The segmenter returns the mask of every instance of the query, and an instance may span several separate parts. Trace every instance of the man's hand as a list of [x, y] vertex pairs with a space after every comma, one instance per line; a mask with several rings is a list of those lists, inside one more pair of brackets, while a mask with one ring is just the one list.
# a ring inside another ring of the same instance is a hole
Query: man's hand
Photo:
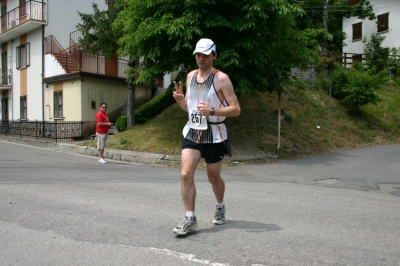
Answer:
[[173, 96], [175, 100], [179, 103], [181, 103], [184, 99], [183, 86], [181, 81], [180, 80], [178, 84], [175, 80], [173, 83], [174, 83], [175, 91], [173, 92]]
[[200, 102], [198, 106], [197, 104], [197, 109], [199, 113], [203, 116], [209, 116], [211, 111], [211, 107], [205, 102]]

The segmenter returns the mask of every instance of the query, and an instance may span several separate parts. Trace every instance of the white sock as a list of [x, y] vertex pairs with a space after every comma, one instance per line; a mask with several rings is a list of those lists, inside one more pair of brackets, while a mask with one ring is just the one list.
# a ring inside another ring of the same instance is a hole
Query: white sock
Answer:
[[194, 217], [194, 211], [186, 211], [186, 217]]
[[217, 205], [217, 208], [221, 209], [224, 208], [225, 205], [224, 202], [220, 202], [222, 203], [217, 203], [216, 207]]

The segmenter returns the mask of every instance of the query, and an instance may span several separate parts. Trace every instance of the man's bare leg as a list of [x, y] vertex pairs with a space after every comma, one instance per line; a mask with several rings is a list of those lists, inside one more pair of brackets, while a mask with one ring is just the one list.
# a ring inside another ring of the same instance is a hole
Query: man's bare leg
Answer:
[[212, 185], [213, 191], [214, 192], [217, 203], [213, 223], [216, 224], [220, 225], [225, 223], [225, 205], [223, 201], [224, 200], [225, 186], [224, 180], [222, 179], [220, 174], [222, 162], [222, 160], [218, 162], [211, 164], [207, 164], [207, 173], [209, 181]]
[[221, 171], [222, 159], [221, 161], [213, 164], [207, 164], [207, 171], [208, 179], [212, 186], [216, 199], [217, 202], [219, 203], [223, 202], [225, 189], [225, 185], [224, 181], [221, 177], [220, 172]]
[[186, 212], [186, 218], [180, 222], [178, 226], [173, 229], [173, 232], [180, 235], [185, 235], [189, 232], [196, 230], [198, 226], [194, 212], [195, 205], [196, 189], [194, 181], [194, 174], [201, 156], [200, 151], [193, 149], [183, 149], [182, 152], [181, 165], [182, 163], [181, 176], [181, 192]]
[[201, 156], [200, 151], [193, 149], [183, 149], [181, 157], [181, 191], [182, 197], [186, 211], [194, 211], [195, 207], [196, 188], [194, 181], [194, 174]]

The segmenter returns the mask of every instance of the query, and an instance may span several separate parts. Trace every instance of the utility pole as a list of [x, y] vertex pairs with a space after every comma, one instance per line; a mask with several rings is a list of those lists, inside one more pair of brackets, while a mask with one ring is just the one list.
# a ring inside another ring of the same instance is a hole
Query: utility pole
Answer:
[[[323, 22], [324, 28], [325, 28], [328, 33], [329, 31], [328, 26], [329, 18], [328, 14], [329, 0], [325, 0], [324, 7], [323, 18]], [[327, 56], [328, 48], [328, 41], [326, 37], [323, 38], [322, 47], [323, 50], [322, 53], [324, 56]]]

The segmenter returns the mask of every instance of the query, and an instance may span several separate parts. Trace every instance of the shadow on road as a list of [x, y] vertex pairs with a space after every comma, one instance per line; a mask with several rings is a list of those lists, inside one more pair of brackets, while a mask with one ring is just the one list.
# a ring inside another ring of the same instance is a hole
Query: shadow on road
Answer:
[[228, 220], [225, 224], [221, 225], [216, 225], [212, 226], [209, 228], [202, 228], [183, 236], [179, 235], [175, 236], [178, 238], [184, 238], [190, 236], [197, 235], [203, 233], [213, 233], [221, 231], [228, 229], [240, 229], [246, 231], [244, 232], [253, 233], [260, 233], [273, 231], [277, 231], [283, 229], [278, 226], [279, 225], [273, 224], [268, 224], [250, 221], [236, 220]]

